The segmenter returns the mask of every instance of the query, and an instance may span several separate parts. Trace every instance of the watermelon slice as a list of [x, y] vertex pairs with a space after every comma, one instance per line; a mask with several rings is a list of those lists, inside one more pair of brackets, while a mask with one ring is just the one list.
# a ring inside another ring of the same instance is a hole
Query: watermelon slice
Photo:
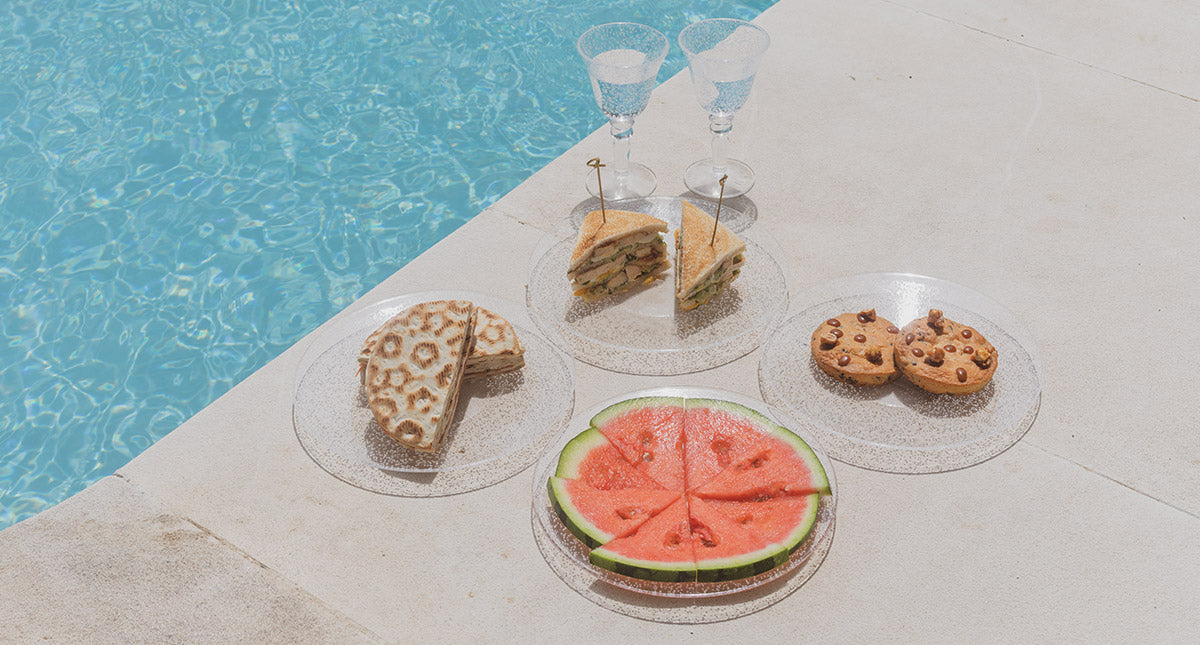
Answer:
[[706, 582], [738, 579], [752, 576], [772, 569], [786, 561], [790, 552], [784, 545], [777, 543], [772, 544], [758, 534], [711, 507], [702, 499], [689, 497], [688, 502], [693, 545], [696, 559], [697, 581]]
[[645, 467], [638, 468], [629, 463], [615, 446], [601, 433], [593, 428], [589, 428], [568, 442], [560, 454], [556, 476], [565, 479], [579, 479], [594, 488], [603, 490], [633, 488], [640, 489], [653, 489], [662, 487], [645, 473]]
[[708, 399], [687, 399], [684, 425], [685, 447], [685, 476], [688, 489], [696, 489], [730, 466], [750, 456], [750, 451], [761, 441], [769, 436], [773, 429], [772, 424], [760, 414], [746, 407], [730, 402]]
[[784, 428], [776, 426], [773, 436], [755, 445], [748, 456], [720, 473], [692, 492], [702, 498], [746, 501], [768, 499], [786, 495], [805, 496], [815, 493], [829, 493], [828, 479], [817, 457], [803, 440]]
[[556, 512], [567, 528], [590, 548], [602, 545], [616, 538], [631, 534], [650, 518], [680, 498], [680, 492], [660, 489], [631, 489], [603, 490], [595, 488], [579, 480], [568, 480], [552, 476], [547, 483], [551, 502]]
[[629, 462], [636, 465], [666, 489], [684, 491], [683, 438], [684, 399], [671, 397], [647, 397], [624, 401], [610, 406], [592, 418], [591, 425], [605, 435]]
[[[790, 553], [796, 550], [806, 539], [816, 522], [820, 494], [815, 493], [807, 496], [791, 497], [781, 497], [753, 502], [745, 501], [705, 500], [706, 505], [726, 516], [736, 523], [764, 538], [768, 543], [780, 545]], [[690, 501], [691, 508], [696, 508], [696, 499]]]
[[594, 565], [620, 574], [647, 580], [674, 582], [696, 580], [695, 558], [686, 498], [682, 497], [644, 523], [631, 535], [613, 540], [590, 552], [589, 561]]

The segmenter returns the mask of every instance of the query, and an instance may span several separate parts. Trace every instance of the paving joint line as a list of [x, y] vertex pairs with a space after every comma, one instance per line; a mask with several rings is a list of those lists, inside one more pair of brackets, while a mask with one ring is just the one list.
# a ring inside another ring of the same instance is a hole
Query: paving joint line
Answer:
[[1190, 96], [1177, 91], [1166, 88], [1090, 63], [1069, 57], [1041, 47], [992, 32], [917, 8], [909, 6], [895, 0], [878, 0], [881, 2], [967, 29], [1016, 45], [1020, 46], [1089, 68], [1115, 76], [1119, 78], [1193, 102], [1200, 103], [1200, 98]]
[[1107, 480], [1160, 504], [1200, 521], [1200, 514], [1188, 510], [1148, 493], [1097, 470], [1087, 465], [1074, 460], [1031, 442], [1023, 440], [1019, 443], [1026, 445], [1052, 457], [1059, 459], [1067, 463], [1080, 468], [1087, 472]]

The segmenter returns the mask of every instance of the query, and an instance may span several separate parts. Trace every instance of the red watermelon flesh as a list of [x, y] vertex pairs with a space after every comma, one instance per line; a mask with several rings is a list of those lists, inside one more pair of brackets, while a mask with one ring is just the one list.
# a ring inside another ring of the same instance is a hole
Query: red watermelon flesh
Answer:
[[557, 476], [569, 479], [577, 479], [594, 488], [603, 490], [637, 488], [635, 489], [654, 489], [662, 487], [647, 474], [645, 467], [636, 467], [624, 458], [619, 450], [600, 433], [593, 429], [580, 434], [563, 452], [571, 451], [570, 458], [560, 458], [560, 465]]
[[617, 404], [625, 409], [610, 408], [611, 412], [597, 416], [593, 423], [618, 449], [629, 462], [635, 464], [665, 489], [684, 491], [683, 438], [683, 423], [684, 411], [681, 400], [677, 403], [665, 403], [655, 399], [635, 400]]
[[651, 517], [660, 512], [681, 497], [679, 492], [660, 489], [627, 489], [605, 490], [595, 488], [580, 480], [566, 480], [555, 477], [550, 480], [550, 489], [556, 509], [577, 536], [582, 532], [585, 536], [580, 538], [596, 547], [612, 539], [631, 534]]
[[690, 525], [697, 562], [742, 555], [766, 547], [768, 543], [765, 539], [737, 523], [727, 516], [715, 510], [701, 498], [689, 497], [689, 507]]
[[819, 497], [816, 493], [808, 496], [784, 497], [755, 501], [706, 500], [708, 506], [728, 517], [734, 522], [761, 536], [769, 543], [791, 543], [797, 536], [798, 531], [806, 535], [812, 524], [810, 517], [814, 516]]
[[697, 496], [709, 499], [737, 500], [746, 501], [767, 499], [783, 496], [804, 496], [827, 489], [823, 474], [815, 477], [810, 465], [800, 458], [792, 446], [776, 438], [769, 438], [757, 444], [747, 457], [721, 472], [701, 487], [693, 491]]
[[589, 558], [593, 564], [622, 574], [650, 580], [682, 581], [695, 579], [695, 554], [693, 548], [687, 502], [686, 497], [681, 497], [664, 510], [643, 523], [633, 534], [615, 539], [592, 551]]
[[684, 426], [685, 448], [685, 473], [688, 490], [696, 489], [730, 466], [748, 457], [756, 445], [768, 436], [768, 430], [748, 415], [740, 412], [750, 412], [740, 406], [721, 401], [688, 399]]
[[711, 507], [702, 499], [691, 497], [688, 499], [693, 545], [696, 556], [697, 579], [701, 581], [710, 581], [745, 578], [770, 570], [786, 561], [789, 551], [783, 545], [770, 543], [761, 536]]

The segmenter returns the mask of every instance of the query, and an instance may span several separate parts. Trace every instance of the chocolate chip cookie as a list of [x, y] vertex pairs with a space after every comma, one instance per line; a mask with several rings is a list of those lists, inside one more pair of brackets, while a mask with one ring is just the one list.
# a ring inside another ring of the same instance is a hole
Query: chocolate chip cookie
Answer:
[[895, 339], [895, 361], [902, 375], [919, 387], [932, 393], [962, 395], [978, 391], [990, 381], [996, 370], [998, 357], [995, 349], [977, 330], [944, 317], [939, 309], [930, 309], [927, 317], [917, 319], [905, 325]]
[[893, 380], [898, 376], [893, 354], [894, 341], [900, 330], [887, 320], [877, 315], [874, 309], [853, 313], [845, 313], [824, 322], [813, 332], [811, 340], [811, 352], [818, 366], [826, 373], [844, 382], [866, 386], [881, 385]]

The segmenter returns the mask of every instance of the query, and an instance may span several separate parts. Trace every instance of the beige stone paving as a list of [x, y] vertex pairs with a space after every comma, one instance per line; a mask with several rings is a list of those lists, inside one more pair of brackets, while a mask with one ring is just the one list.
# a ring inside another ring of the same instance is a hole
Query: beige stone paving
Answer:
[[[1043, 7], [1013, 0], [984, 9], [970, 3], [784, 0], [759, 18], [775, 38], [756, 86], [755, 104], [735, 123], [736, 153], [759, 171], [759, 185], [750, 195], [761, 229], [779, 240], [793, 293], [840, 274], [909, 270], [961, 282], [1005, 304], [1027, 323], [1041, 347], [1046, 380], [1040, 417], [1020, 445], [977, 467], [936, 476], [894, 476], [837, 464], [840, 491], [837, 536], [825, 564], [805, 587], [773, 607], [730, 623], [674, 627], [629, 619], [599, 608], [562, 585], [542, 559], [529, 532], [531, 470], [475, 493], [436, 499], [396, 499], [359, 490], [324, 473], [300, 448], [290, 423], [291, 381], [309, 336], [119, 471], [133, 485], [224, 540], [227, 558], [249, 556], [363, 630], [399, 642], [430, 640], [712, 640], [737, 637], [773, 641], [1184, 641], [1200, 639], [1200, 439], [1190, 428], [1190, 388], [1174, 375], [1191, 360], [1174, 348], [1197, 315], [1198, 186], [1200, 114], [1193, 99], [1196, 55], [1170, 1], [1142, 5], [1150, 18], [1128, 21], [1129, 5]], [[393, 295], [431, 288], [472, 288], [521, 302], [529, 253], [581, 199], [582, 161], [609, 148], [602, 129], [351, 306], [351, 310]], [[682, 167], [706, 153], [705, 125], [685, 73], [661, 85], [636, 128], [635, 156], [657, 170], [660, 195], [680, 194]], [[666, 383], [723, 387], [757, 397], [757, 353], [711, 371], [666, 379], [618, 375], [578, 363], [576, 410], [625, 392]], [[107, 503], [120, 489], [109, 484], [35, 519], [70, 524], [79, 505]], [[92, 540], [57, 536], [19, 558], [45, 567], [45, 553], [95, 547]], [[113, 604], [90, 596], [73, 625], [101, 624]], [[168, 599], [157, 614], [135, 604], [133, 613], [182, 621], [187, 606]], [[249, 603], [237, 619], [255, 625], [271, 611]], [[25, 523], [0, 535], [25, 545]], [[138, 588], [131, 573], [104, 586]], [[51, 578], [41, 595], [69, 588]], [[1061, 7], [1076, 7], [1080, 20], [1063, 16]], [[1155, 35], [1153, 47], [1127, 35]]]
[[296, 587], [293, 583], [162, 504], [157, 499], [118, 477], [107, 477], [54, 509], [0, 532], [0, 625], [4, 625], [0, 641], [60, 643], [187, 643], [214, 642], [297, 643], [374, 643], [381, 639], [318, 599]]

